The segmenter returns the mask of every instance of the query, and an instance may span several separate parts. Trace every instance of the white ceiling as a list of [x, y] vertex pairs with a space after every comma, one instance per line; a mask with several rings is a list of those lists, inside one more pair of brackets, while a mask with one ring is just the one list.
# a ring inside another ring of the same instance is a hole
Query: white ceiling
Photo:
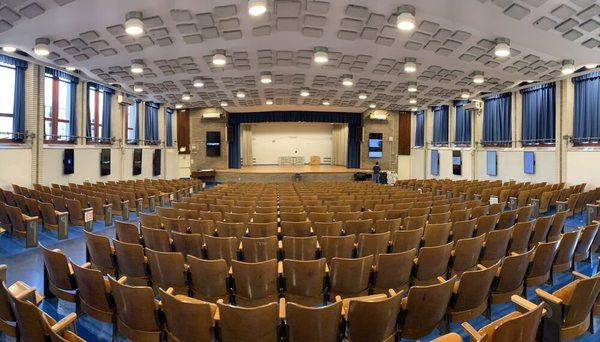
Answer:
[[[0, 0], [0, 44], [11, 44], [30, 54], [36, 38], [50, 37], [52, 54], [42, 62], [60, 66], [73, 65], [89, 76], [108, 83], [118, 83], [131, 92], [134, 82], [144, 82], [146, 98], [168, 103], [180, 102], [182, 92], [190, 91], [193, 97], [188, 106], [218, 106], [221, 101], [228, 100], [231, 109], [263, 105], [266, 99], [273, 99], [276, 105], [318, 105], [327, 98], [334, 107], [365, 107], [373, 101], [380, 109], [401, 110], [412, 107], [408, 102], [407, 81], [417, 81], [419, 86], [418, 101], [420, 106], [438, 104], [456, 98], [463, 87], [475, 92], [501, 91], [523, 80], [549, 80], [559, 77], [561, 59], [574, 59], [577, 66], [593, 62], [600, 63], [600, 2], [593, 0], [337, 0], [322, 1], [302, 0], [271, 0], [268, 13], [259, 18], [248, 16], [246, 0], [199, 1], [195, 0]], [[396, 8], [404, 3], [416, 6], [417, 28], [411, 32], [401, 32], [394, 25]], [[123, 33], [125, 12], [143, 11], [146, 33], [137, 39]], [[493, 41], [497, 36], [511, 39], [512, 57], [500, 60], [493, 57]], [[223, 68], [215, 68], [209, 63], [213, 49], [226, 49], [229, 63]], [[330, 61], [323, 66], [312, 62], [312, 50], [318, 46], [329, 47]], [[129, 68], [132, 59], [144, 59], [147, 68], [142, 75], [131, 75]], [[413, 75], [403, 73], [404, 57], [417, 57], [418, 69]], [[482, 85], [473, 85], [470, 75], [477, 70], [485, 72], [486, 82]], [[274, 82], [267, 86], [260, 83], [260, 72], [272, 72]], [[205, 78], [205, 88], [194, 89], [191, 82], [196, 75]], [[345, 74], [354, 75], [354, 87], [343, 87], [341, 77]], [[299, 97], [299, 90], [305, 87], [312, 91], [308, 98]], [[358, 100], [360, 90], [369, 93], [368, 100]], [[236, 99], [238, 89], [246, 92], [246, 99]]]

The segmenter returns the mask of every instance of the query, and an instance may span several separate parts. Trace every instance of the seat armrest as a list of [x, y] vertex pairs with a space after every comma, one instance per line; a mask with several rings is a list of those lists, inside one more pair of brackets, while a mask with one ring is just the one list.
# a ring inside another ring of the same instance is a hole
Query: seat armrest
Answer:
[[82, 264], [80, 267], [88, 269], [90, 269], [92, 265], [90, 262], [85, 262], [87, 263]]
[[73, 324], [74, 324], [77, 317], [76, 313], [70, 313], [55, 324], [51, 327], [52, 331], [56, 333], [58, 333], [64, 330]]
[[467, 322], [462, 322], [461, 326], [466, 333], [470, 336], [472, 341], [482, 341], [482, 342], [487, 340], [487, 335], [485, 334], [481, 334], [473, 327]]
[[279, 318], [283, 320], [284, 319], [286, 318], [286, 302], [285, 298], [280, 298], [279, 303]]
[[277, 266], [277, 270], [279, 275], [281, 276], [283, 273], [283, 263], [282, 261], [278, 261]]
[[8, 268], [9, 267], [5, 264], [1, 264], [3, 265], [0, 265], [0, 281], [6, 281], [6, 276]]
[[521, 312], [530, 311], [535, 309], [537, 305], [534, 303], [520, 296], [516, 295], [512, 295], [511, 297], [511, 301], [515, 304], [516, 309]]
[[122, 285], [124, 285], [127, 281], [127, 277], [125, 276], [123, 276], [117, 280], [118, 283]]
[[563, 300], [541, 289], [537, 288], [535, 291], [536, 295], [546, 302], [550, 304], [559, 305], [563, 304]]
[[573, 271], [572, 274], [574, 277], [574, 278], [583, 279], [589, 279], [589, 276], [588, 276], [576, 271]]

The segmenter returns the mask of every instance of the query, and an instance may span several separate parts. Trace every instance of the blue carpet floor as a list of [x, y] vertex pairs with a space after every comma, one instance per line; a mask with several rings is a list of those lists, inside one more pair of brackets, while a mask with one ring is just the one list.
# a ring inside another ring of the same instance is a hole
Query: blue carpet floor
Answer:
[[[21, 280], [37, 288], [42, 292], [43, 286], [43, 260], [40, 248], [24, 249], [24, 240], [2, 235], [0, 239], [0, 264], [7, 264], [9, 268], [7, 278], [9, 284]], [[69, 233], [69, 240], [57, 241], [55, 233], [42, 232], [39, 239], [40, 243], [47, 247], [60, 248], [74, 263], [81, 264], [85, 262], [85, 245], [83, 237], [83, 231], [81, 227], [71, 227]], [[77, 333], [87, 341], [112, 341], [112, 328], [111, 324], [100, 322], [83, 315], [77, 319]], [[53, 317], [59, 319], [75, 311], [75, 305], [68, 302], [52, 299], [43, 301], [41, 308]], [[554, 285], [546, 285], [540, 287], [551, 293], [572, 280], [570, 273], [555, 274]], [[513, 311], [515, 307], [509, 303], [492, 306], [492, 320], [497, 319]], [[597, 268], [597, 259], [598, 255], [594, 255], [592, 264], [586, 263], [577, 264], [577, 271], [591, 276]], [[114, 227], [105, 227], [103, 222], [95, 223], [93, 229], [95, 233], [114, 238], [115, 231]], [[583, 215], [578, 215], [572, 218], [567, 219], [565, 231], [568, 231], [583, 225]], [[481, 316], [468, 322], [477, 329], [487, 325], [490, 321]], [[600, 341], [600, 332], [596, 331], [594, 335], [586, 333], [575, 341]], [[468, 336], [457, 323], [452, 323], [450, 327], [452, 332], [457, 332], [468, 342]], [[539, 302], [532, 288], [527, 291], [527, 298], [535, 302]], [[428, 341], [441, 335], [435, 331], [421, 341]], [[596, 317], [593, 322], [596, 327], [600, 326], [600, 317]], [[130, 221], [137, 221], [136, 214], [131, 214]], [[119, 337], [117, 341], [126, 341], [125, 337]], [[10, 340], [7, 337], [0, 340]]]

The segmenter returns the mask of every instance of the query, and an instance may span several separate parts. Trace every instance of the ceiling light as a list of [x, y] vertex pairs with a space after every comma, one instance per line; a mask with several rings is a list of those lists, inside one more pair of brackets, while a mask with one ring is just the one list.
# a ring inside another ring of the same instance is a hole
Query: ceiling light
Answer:
[[66, 66], [65, 68], [66, 70], [71, 72], [76, 71], [76, 68], [72, 66]]
[[248, 13], [253, 16], [257, 16], [266, 13], [267, 9], [267, 4], [266, 0], [249, 0], [248, 3]]
[[245, 98], [246, 94], [243, 91], [239, 91], [236, 93], [236, 97], [239, 98]]
[[412, 96], [409, 100], [409, 103], [412, 104], [416, 104], [417, 102], [417, 98], [413, 97]]
[[367, 98], [367, 94], [363, 92], [361, 92], [361, 94], [360, 92], [358, 96], [359, 98], [359, 99], [363, 100]]
[[471, 95], [469, 90], [467, 89], [462, 89], [461, 92], [461, 98], [466, 99], [470, 98]]
[[143, 60], [137, 59], [136, 60], [132, 60], [131, 68], [130, 69], [132, 73], [137, 74], [143, 73], [144, 69], [144, 64]]
[[273, 104], [273, 100], [269, 99], [265, 101], [266, 105], [272, 105]]
[[328, 61], [328, 49], [324, 47], [316, 47], [314, 50], [314, 54], [313, 59], [316, 63], [320, 63], [320, 64], [329, 62]]
[[373, 108], [372, 109], [376, 108], [376, 104], [374, 103], [370, 103], [369, 106], [369, 108]]
[[272, 77], [270, 73], [268, 72], [264, 72], [260, 74], [262, 75], [261, 76], [260, 80], [262, 84], [268, 84], [272, 83]]
[[213, 65], [220, 66], [222, 66], [226, 64], [226, 61], [225, 50], [215, 50], [213, 53], [212, 61]]
[[300, 96], [304, 97], [308, 97], [310, 94], [308, 89], [302, 89], [300, 92]]
[[127, 34], [136, 36], [142, 34], [144, 31], [144, 25], [142, 20], [143, 16], [142, 12], [136, 11], [131, 11], [126, 14], [125, 31]]
[[200, 88], [204, 86], [203, 78], [197, 77], [193, 79], [193, 86], [196, 88]]
[[7, 46], [3, 46], [2, 49], [5, 52], [12, 53], [16, 51], [16, 47], [8, 45]]
[[408, 85], [408, 92], [417, 92], [417, 83], [413, 82], [409, 82]]
[[416, 58], [408, 57], [406, 59], [405, 57], [404, 70], [407, 73], [412, 73], [416, 71], [417, 67], [416, 62]]
[[220, 106], [223, 107], [227, 107], [228, 105], [229, 104], [225, 101], [221, 101], [223, 102], [220, 102]]
[[183, 105], [178, 103], [178, 104], [175, 105], [175, 108], [178, 109], [182, 109], [183, 107]]
[[473, 83], [477, 84], [481, 84], [484, 83], [485, 79], [484, 78], [484, 73], [480, 71], [475, 71], [473, 74]]
[[398, 15], [396, 21], [397, 26], [400, 30], [405, 31], [413, 30], [415, 26], [415, 7], [411, 5], [403, 5], [398, 7]]
[[587, 69], [593, 69], [597, 67], [597, 64], [586, 64], [585, 67]]
[[342, 79], [342, 84], [345, 86], [353, 86], [353, 79], [352, 75], [344, 75]]
[[329, 106], [330, 104], [330, 102], [326, 100], [325, 100], [321, 103], [325, 106]]
[[526, 80], [525, 82], [529, 83], [530, 84], [536, 82], [533, 80]]
[[418, 107], [411, 107], [411, 111], [415, 112], [418, 111]]
[[566, 75], [574, 73], [575, 69], [574, 62], [575, 61], [571, 59], [567, 59], [562, 61], [562, 65], [561, 72], [563, 75]]
[[143, 92], [143, 83], [139, 82], [136, 82], [133, 87], [134, 91], [134, 92], [139, 93]]
[[50, 40], [47, 38], [37, 38], [35, 41], [34, 52], [36, 55], [43, 56], [48, 56], [50, 53], [49, 46]]
[[186, 92], [187, 93], [183, 93], [181, 97], [182, 100], [185, 101], [189, 101], [191, 98], [191, 94]]
[[495, 42], [494, 52], [497, 57], [508, 57], [510, 54], [510, 40], [506, 38], [497, 38], [496, 37]]

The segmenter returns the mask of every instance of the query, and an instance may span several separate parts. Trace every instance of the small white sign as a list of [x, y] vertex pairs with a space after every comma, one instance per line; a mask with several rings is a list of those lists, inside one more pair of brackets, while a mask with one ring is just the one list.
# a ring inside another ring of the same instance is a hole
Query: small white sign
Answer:
[[174, 199], [174, 194], [170, 194], [169, 197], [172, 202]]
[[498, 197], [496, 196], [490, 196], [489, 203], [492, 204], [497, 204], [499, 201]]
[[189, 194], [193, 194], [193, 188], [189, 188]]
[[84, 221], [85, 223], [92, 222], [93, 220], [93, 211], [91, 210], [84, 212]]

